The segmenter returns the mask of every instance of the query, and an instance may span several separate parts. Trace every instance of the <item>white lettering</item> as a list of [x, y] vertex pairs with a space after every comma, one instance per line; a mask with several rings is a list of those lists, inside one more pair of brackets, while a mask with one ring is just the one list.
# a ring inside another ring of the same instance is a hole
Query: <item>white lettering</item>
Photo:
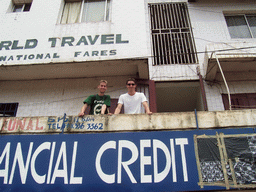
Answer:
[[[51, 182], [51, 184], [54, 184], [56, 177], [63, 177], [64, 179], [64, 184], [68, 184], [68, 180], [67, 165], [67, 161], [66, 146], [66, 142], [62, 142], [62, 143], [59, 153], [56, 164], [54, 170]], [[62, 161], [63, 163], [63, 169], [59, 169], [58, 170], [61, 159], [64, 161]]]
[[183, 168], [183, 172], [184, 182], [187, 182], [188, 180], [187, 167], [186, 163], [186, 159], [184, 145], [187, 145], [188, 143], [188, 142], [187, 138], [181, 138], [179, 139], [175, 139], [175, 141], [176, 145], [180, 145], [181, 150], [182, 164]]
[[56, 143], [57, 142], [53, 142], [52, 147], [50, 158], [49, 166], [48, 170], [47, 179], [47, 184], [51, 183], [50, 182], [52, 167], [54, 154]]
[[[18, 169], [20, 173], [21, 184], [26, 184], [28, 170], [30, 165], [31, 175], [36, 183], [41, 184], [45, 183], [50, 184], [54, 184], [57, 177], [63, 178], [64, 184], [68, 184], [68, 178], [67, 159], [66, 142], [62, 142], [56, 162], [52, 177], [51, 176], [52, 169], [53, 167], [54, 157], [56, 142], [45, 142], [37, 147], [33, 154], [32, 153], [33, 146], [34, 142], [30, 142], [29, 149], [26, 149], [27, 153], [26, 161], [23, 156], [23, 152], [22, 147], [19, 141], [17, 144], [9, 179], [8, 180], [10, 158], [11, 142], [7, 142], [5, 147], [0, 157], [0, 164], [2, 169], [0, 169], [0, 177], [4, 178], [3, 184], [12, 184], [14, 177], [15, 173]], [[40, 153], [45, 150], [51, 151], [49, 160], [48, 161], [48, 157], [45, 157], [44, 160], [49, 162], [48, 171], [46, 170], [44, 175], [39, 175], [36, 169], [37, 167], [36, 161]], [[77, 150], [78, 142], [76, 141], [73, 146], [73, 151], [72, 160], [70, 166], [70, 184], [82, 184], [82, 177], [75, 177], [75, 170]], [[47, 182], [46, 179], [46, 172], [47, 174]], [[62, 167], [62, 169], [59, 168]]]
[[71, 170], [70, 180], [70, 184], [82, 184], [82, 177], [74, 177], [74, 173], [76, 160], [77, 148], [77, 142], [74, 142], [73, 151], [72, 159]]
[[49, 142], [45, 142], [41, 144], [35, 151], [32, 157], [31, 162], [31, 172], [32, 176], [37, 183], [41, 184], [45, 182], [45, 180], [46, 174], [42, 176], [38, 175], [35, 168], [35, 162], [38, 155], [39, 154], [44, 150], [50, 150], [51, 143]]
[[151, 141], [149, 140], [141, 140], [140, 143], [140, 163], [141, 179], [141, 183], [152, 183], [152, 175], [145, 175], [145, 165], [151, 165], [151, 157], [149, 156], [145, 156], [144, 153], [144, 148], [149, 147], [151, 147]]
[[100, 165], [101, 158], [104, 152], [108, 149], [116, 149], [116, 142], [114, 141], [109, 141], [107, 142], [103, 145], [102, 146], [99, 150], [97, 154], [95, 163], [96, 169], [97, 172], [101, 179], [105, 182], [109, 184], [111, 184], [115, 182], [115, 174], [110, 175], [106, 174], [102, 171], [101, 164]]
[[[172, 166], [172, 178], [173, 182], [177, 182], [176, 158], [175, 156], [175, 144], [178, 145], [180, 146], [181, 153], [181, 157], [182, 161], [178, 163], [182, 163], [184, 182], [188, 181], [187, 165], [186, 162], [185, 149], [184, 145], [188, 144], [188, 138], [180, 138], [176, 139], [174, 145], [174, 139], [170, 139], [170, 149], [161, 141], [156, 139], [150, 140], [151, 139], [140, 140], [140, 183], [158, 183], [162, 181], [167, 177], [170, 172]], [[128, 176], [132, 183], [137, 183], [129, 166], [138, 160], [138, 149], [136, 145], [132, 142], [127, 140], [119, 140], [118, 145], [117, 154], [118, 152], [117, 163], [117, 183], [122, 183], [122, 168], [125, 170]], [[97, 154], [95, 164], [97, 173], [103, 181], [109, 184], [115, 183], [115, 173], [109, 174], [104, 173], [101, 167], [101, 161], [103, 161], [102, 157], [104, 152], [109, 149], [116, 149], [116, 141], [109, 141], [102, 145]], [[123, 161], [124, 149], [125, 147], [131, 151], [131, 158], [127, 161]], [[163, 170], [159, 171], [159, 161], [162, 162], [162, 156], [158, 155], [160, 149], [163, 152], [165, 160], [164, 159], [165, 164]], [[153, 174], [146, 174], [146, 167], [152, 166]], [[146, 155], [145, 150], [152, 150], [152, 156]], [[153, 142], [151, 147], [151, 140]], [[154, 180], [153, 182], [153, 176], [154, 174]]]
[[[95, 165], [97, 173], [104, 182], [109, 184], [118, 183], [122, 183], [122, 177], [126, 173], [132, 184], [133, 183], [138, 183], [133, 174], [135, 164], [139, 166], [137, 171], [140, 171], [140, 183], [158, 183], [166, 179], [172, 166], [172, 178], [173, 182], [177, 182], [177, 174], [175, 156], [175, 145], [177, 149], [180, 147], [181, 159], [178, 163], [182, 165], [184, 182], [188, 182], [188, 176], [185, 149], [185, 145], [188, 145], [188, 138], [178, 138], [176, 139], [170, 139], [170, 148], [168, 148], [166, 144], [159, 140], [155, 139], [151, 140], [151, 139], [140, 140], [140, 149], [132, 142], [127, 140], [109, 141], [101, 146], [96, 156]], [[20, 180], [22, 184], [26, 184], [28, 170], [31, 169], [31, 175], [35, 182], [39, 184], [47, 183], [48, 184], [54, 184], [57, 177], [63, 179], [63, 184], [82, 184], [84, 178], [76, 176], [75, 177], [78, 142], [74, 141], [72, 158], [67, 158], [67, 152], [66, 143], [64, 140], [59, 147], [58, 157], [55, 153], [56, 147], [56, 142], [45, 142], [40, 144], [32, 154], [34, 142], [30, 142], [29, 147], [24, 151], [20, 142], [18, 142], [13, 156], [11, 154], [11, 143], [8, 142], [2, 152], [0, 159], [0, 163], [1, 167], [0, 172], [0, 177], [3, 177], [3, 184], [12, 184], [18, 175], [15, 171], [19, 171]], [[105, 157], [112, 158], [112, 156], [109, 157], [103, 154], [109, 150], [116, 150], [117, 170], [109, 173], [105, 173], [101, 164]], [[38, 174], [37, 165], [37, 161], [42, 153], [41, 152], [46, 150], [49, 155], [43, 159], [48, 167], [45, 173]], [[140, 156], [139, 163], [133, 164], [138, 160], [139, 154]], [[130, 156], [125, 156], [128, 149]], [[68, 159], [70, 159], [69, 166], [70, 166], [68, 171]], [[13, 161], [9, 160], [11, 155], [13, 157]], [[160, 162], [165, 162], [159, 168]], [[158, 153], [163, 152], [163, 156]], [[125, 173], [121, 174], [124, 169]], [[152, 169], [152, 173], [148, 172]], [[181, 174], [181, 170], [177, 173]], [[9, 174], [9, 169], [11, 170]]]
[[5, 158], [5, 165], [4, 169], [0, 170], [0, 177], [4, 177], [4, 184], [7, 184], [8, 182], [8, 178], [9, 164], [10, 148], [10, 142], [8, 142], [5, 147], [0, 158], [0, 164], [2, 163], [4, 156]]
[[[168, 149], [164, 143], [158, 140], [153, 140], [153, 149], [154, 167], [154, 182], [157, 183], [162, 181], [168, 175], [171, 165], [170, 153]], [[157, 157], [158, 157], [157, 153], [157, 149], [161, 149], [164, 153], [166, 158], [166, 165], [164, 169], [161, 173], [158, 173], [158, 161]]]
[[172, 169], [173, 182], [177, 182], [176, 165], [175, 156], [174, 144], [174, 140], [172, 139], [170, 139], [171, 154]]
[[[137, 160], [138, 156], [138, 150], [135, 144], [132, 142], [125, 140], [121, 140], [119, 141], [118, 150], [118, 178], [117, 183], [121, 183], [121, 169], [122, 165], [123, 167], [127, 173], [132, 183], [137, 183], [137, 182], [131, 172], [128, 166], [129, 165], [133, 163]], [[129, 161], [123, 162], [122, 159], [122, 154], [123, 148], [128, 148], [132, 152], [132, 156]]]
[[26, 183], [27, 174], [29, 166], [29, 164], [31, 156], [33, 144], [33, 142], [30, 142], [29, 150], [28, 153], [26, 163], [26, 165], [24, 165], [23, 157], [22, 152], [20, 141], [17, 145], [15, 154], [13, 163], [10, 177], [9, 182], [9, 184], [12, 184], [14, 173], [17, 162], [18, 162], [20, 174], [20, 177], [23, 185], [24, 184]]

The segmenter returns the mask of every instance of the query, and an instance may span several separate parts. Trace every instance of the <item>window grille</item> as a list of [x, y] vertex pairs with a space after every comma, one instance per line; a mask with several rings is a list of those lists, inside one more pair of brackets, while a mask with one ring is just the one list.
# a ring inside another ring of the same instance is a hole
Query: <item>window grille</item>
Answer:
[[0, 117], [15, 117], [16, 115], [16, 114], [18, 107], [18, 103], [0, 103]]
[[160, 4], [149, 4], [150, 15], [151, 19], [151, 28], [153, 48], [153, 65], [174, 64], [192, 64], [197, 63], [197, 58], [194, 41], [192, 35], [190, 20], [188, 15], [187, 6], [185, 3], [162, 3]]

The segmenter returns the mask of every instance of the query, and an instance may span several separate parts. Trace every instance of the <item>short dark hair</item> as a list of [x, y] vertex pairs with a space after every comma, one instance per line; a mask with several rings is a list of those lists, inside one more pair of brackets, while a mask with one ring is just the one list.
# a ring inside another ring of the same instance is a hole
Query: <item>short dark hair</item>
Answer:
[[126, 85], [129, 81], [133, 81], [135, 84], [136, 85], [137, 84], [135, 79], [134, 78], [130, 78], [126, 81]]

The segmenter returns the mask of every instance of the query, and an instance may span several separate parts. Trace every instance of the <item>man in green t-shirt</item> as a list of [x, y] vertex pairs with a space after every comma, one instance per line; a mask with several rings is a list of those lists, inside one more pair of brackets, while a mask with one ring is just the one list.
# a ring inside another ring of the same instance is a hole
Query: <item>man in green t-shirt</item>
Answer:
[[107, 82], [106, 80], [102, 80], [99, 82], [98, 89], [99, 91], [97, 95], [91, 95], [83, 102], [84, 104], [79, 114], [77, 115], [80, 117], [84, 116], [86, 114], [84, 114], [87, 107], [90, 106], [90, 110], [89, 114], [91, 115], [102, 114], [108, 114], [108, 107], [110, 107], [110, 97], [109, 95], [105, 95], [105, 91], [107, 90]]

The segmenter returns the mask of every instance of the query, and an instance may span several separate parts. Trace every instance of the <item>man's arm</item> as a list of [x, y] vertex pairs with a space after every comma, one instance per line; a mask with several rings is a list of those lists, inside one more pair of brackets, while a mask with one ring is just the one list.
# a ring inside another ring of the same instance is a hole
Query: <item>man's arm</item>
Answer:
[[101, 114], [105, 114], [106, 110], [108, 110], [108, 113], [106, 114], [111, 115], [110, 111], [109, 113], [109, 108], [111, 104], [111, 99], [109, 95], [105, 95], [104, 101], [104, 105], [103, 103], [101, 110]]
[[147, 101], [145, 101], [142, 103], [146, 112], [146, 114], [147, 114], [151, 115], [152, 113], [149, 108]]
[[105, 112], [107, 108], [106, 104], [103, 104], [101, 110], [101, 114], [105, 114]]
[[119, 102], [115, 110], [114, 114], [120, 114], [122, 108], [122, 104], [120, 103]]
[[81, 112], [77, 115], [80, 117], [84, 116], [85, 111], [88, 106], [88, 104], [86, 102], [81, 109]]

